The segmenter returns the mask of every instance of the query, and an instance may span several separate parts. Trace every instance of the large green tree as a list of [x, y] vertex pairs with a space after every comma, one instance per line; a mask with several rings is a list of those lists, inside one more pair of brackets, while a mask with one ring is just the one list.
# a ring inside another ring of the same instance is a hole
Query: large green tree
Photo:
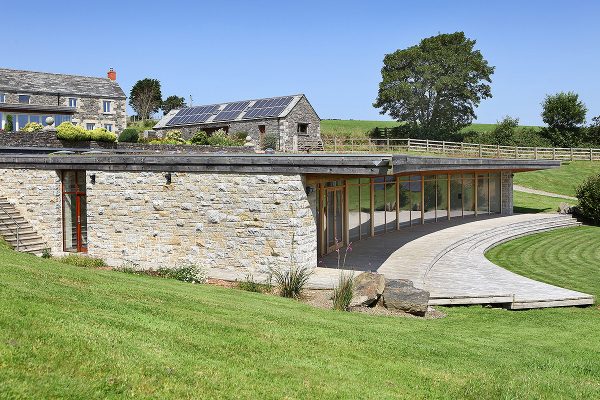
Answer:
[[172, 110], [181, 108], [186, 107], [186, 105], [184, 97], [179, 97], [175, 95], [174, 95], [167, 97], [162, 103], [161, 108], [163, 112], [165, 115]]
[[584, 130], [584, 126], [586, 120], [587, 108], [583, 102], [579, 100], [578, 94], [572, 92], [562, 92], [552, 95], [547, 95], [542, 104], [542, 118], [547, 127], [542, 132], [555, 146], [566, 147], [574, 147], [580, 144], [584, 139], [585, 134]]
[[159, 80], [155, 79], [145, 78], [145, 79], [137, 81], [135, 85], [131, 89], [129, 101], [130, 106], [136, 111], [137, 115], [144, 120], [149, 118], [151, 113], [157, 112], [160, 108], [162, 102], [161, 85]]
[[442, 34], [424, 39], [417, 45], [385, 55], [378, 95], [374, 106], [381, 109], [381, 114], [389, 114], [392, 118], [405, 123], [411, 131], [418, 132], [421, 137], [441, 137], [453, 133], [470, 124], [475, 116], [474, 109], [480, 104], [481, 100], [492, 96], [490, 85], [494, 67], [490, 66], [479, 51], [474, 49], [476, 41], [467, 38], [462, 31], [450, 34]]

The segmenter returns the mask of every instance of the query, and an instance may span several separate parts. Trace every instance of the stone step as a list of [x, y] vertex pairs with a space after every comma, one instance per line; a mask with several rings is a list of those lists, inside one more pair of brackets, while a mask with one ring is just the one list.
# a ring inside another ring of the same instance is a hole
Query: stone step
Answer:
[[[39, 235], [35, 232], [29, 232], [23, 233], [19, 232], [19, 240], [22, 241], [28, 240], [33, 238], [37, 239], [41, 239]], [[15, 233], [11, 233], [9, 234], [4, 234], [2, 235], [6, 241], [17, 240], [17, 234]]]
[[[24, 246], [46, 245], [45, 244], [45, 243], [41, 237], [35, 237], [31, 238], [23, 239], [19, 238], [18, 245], [19, 243], [19, 247]], [[10, 239], [5, 239], [7, 243], [8, 243], [14, 247], [18, 246], [17, 245], [17, 239], [15, 238], [8, 238]]]

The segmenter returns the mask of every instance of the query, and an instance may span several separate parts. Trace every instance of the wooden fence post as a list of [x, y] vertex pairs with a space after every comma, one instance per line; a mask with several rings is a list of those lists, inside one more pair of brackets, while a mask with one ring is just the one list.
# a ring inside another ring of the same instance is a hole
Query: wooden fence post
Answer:
[[482, 158], [482, 145], [480, 142], [479, 147], [479, 158]]
[[515, 159], [518, 158], [518, 146], [515, 146]]
[[390, 139], [388, 138], [386, 139], [387, 145], [387, 151], [391, 151], [390, 148]]
[[538, 158], [538, 149], [536, 146], [534, 149], [534, 157], [536, 161]]
[[573, 161], [573, 149], [571, 146], [570, 151], [570, 160]]
[[554, 146], [552, 149], [553, 156], [553, 160], [556, 160], [556, 149]]
[[445, 154], [446, 152], [446, 142], [444, 141], [442, 141], [442, 153]]
[[334, 136], [334, 152], [337, 152], [337, 136]]
[[593, 148], [590, 148], [590, 161], [593, 161]]
[[500, 146], [498, 143], [497, 148], [497, 157], [500, 158]]

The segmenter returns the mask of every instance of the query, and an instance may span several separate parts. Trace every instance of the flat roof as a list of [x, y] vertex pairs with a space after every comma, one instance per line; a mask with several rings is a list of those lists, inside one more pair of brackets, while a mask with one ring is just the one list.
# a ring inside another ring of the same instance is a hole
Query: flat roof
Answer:
[[0, 154], [0, 168], [60, 170], [79, 169], [106, 171], [143, 171], [188, 172], [287, 173], [342, 175], [389, 175], [421, 172], [450, 171], [474, 171], [495, 170], [528, 171], [560, 167], [560, 161], [538, 160], [520, 160], [473, 158], [450, 158], [381, 154], [266, 154], [244, 153], [196, 153], [192, 154], [154, 153], [139, 153], [131, 154], [113, 153], [109, 151], [73, 149], [46, 154]]

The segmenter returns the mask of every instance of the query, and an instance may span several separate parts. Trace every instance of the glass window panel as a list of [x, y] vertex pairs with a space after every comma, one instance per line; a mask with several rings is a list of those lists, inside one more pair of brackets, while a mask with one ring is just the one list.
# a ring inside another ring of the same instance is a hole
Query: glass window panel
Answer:
[[370, 185], [360, 185], [360, 194], [361, 228], [361, 238], [365, 238], [370, 237], [371, 233], [371, 202]]
[[500, 174], [490, 174], [489, 184], [490, 202], [490, 213], [501, 213], [501, 189]]
[[422, 199], [421, 198], [421, 184], [422, 186], [421, 176], [411, 176], [410, 186], [411, 208], [411, 224], [419, 224], [422, 222], [421, 215], [422, 204], [421, 203]]
[[[374, 227], [375, 234], [385, 232], [386, 216], [385, 191], [385, 184], [375, 184], [374, 187]], [[381, 178], [375, 178], [375, 180], [380, 179]]]
[[459, 175], [452, 175], [450, 182], [450, 214], [451, 218], [462, 217], [462, 177]]
[[407, 181], [400, 181], [399, 185], [400, 194], [399, 192], [400, 204], [399, 217], [401, 226], [405, 225], [409, 225], [411, 220], [411, 208], [412, 204], [411, 200], [410, 183]]
[[23, 129], [28, 122], [29, 118], [29, 116], [24, 114], [21, 114], [17, 116], [18, 126], [16, 127], [16, 131], [17, 130]]
[[63, 211], [64, 213], [64, 246], [66, 251], [77, 251], [77, 231], [76, 194], [65, 194], [64, 197]]
[[484, 214], [488, 214], [488, 199], [489, 201], [488, 192], [489, 187], [488, 184], [489, 180], [487, 174], [479, 174], [477, 177], [477, 209], [478, 213]]
[[40, 123], [40, 116], [35, 115], [31, 115], [30, 118], [30, 122]]
[[[360, 239], [360, 230], [361, 220], [360, 203], [361, 187], [357, 185], [348, 185], [348, 213], [349, 233], [349, 237], [350, 241], [355, 241]], [[347, 182], [350, 183], [350, 180]]]
[[[386, 200], [386, 231], [392, 231], [397, 229], [397, 225], [396, 210], [397, 206], [396, 197], [396, 185], [395, 181], [386, 184], [385, 194]], [[394, 176], [390, 178], [395, 179]]]
[[436, 196], [436, 216], [437, 220], [442, 220], [447, 219], [448, 215], [448, 182], [447, 175], [438, 175], [437, 179]]
[[463, 177], [463, 215], [475, 215], [475, 191], [474, 176], [471, 174], [465, 174]]
[[18, 97], [18, 101], [19, 103], [28, 104], [30, 103], [30, 96], [28, 95], [19, 95]]
[[327, 204], [326, 208], [327, 212], [326, 220], [326, 229], [327, 247], [329, 248], [336, 245], [336, 240], [334, 227], [335, 223], [335, 192], [330, 190], [326, 192], [326, 200]]
[[343, 197], [344, 191], [342, 190], [335, 190], [335, 234], [337, 242], [341, 244], [345, 243], [344, 220], [344, 201]]
[[424, 183], [424, 203], [423, 205], [424, 219], [426, 222], [431, 221], [435, 221], [436, 217], [436, 212], [435, 214], [436, 206], [436, 181], [434, 180], [426, 179]]
[[67, 171], [63, 172], [63, 183], [64, 191], [67, 192], [73, 192], [76, 190], [75, 171]]
[[87, 249], [87, 213], [86, 196], [82, 195], [79, 196], [80, 206], [80, 216], [81, 214], [80, 220], [81, 242], [81, 246], [85, 249]]

